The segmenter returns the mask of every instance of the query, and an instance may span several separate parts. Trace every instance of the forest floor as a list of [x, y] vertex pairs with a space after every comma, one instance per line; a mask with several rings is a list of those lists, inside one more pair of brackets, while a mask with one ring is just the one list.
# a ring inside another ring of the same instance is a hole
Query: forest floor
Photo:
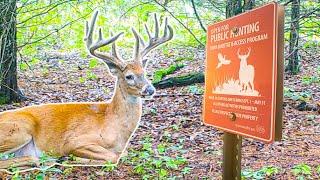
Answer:
[[[202, 105], [204, 83], [191, 86], [170, 88], [157, 90], [157, 95], [151, 100], [145, 101], [143, 107], [143, 115], [139, 126], [128, 147], [128, 155], [122, 159], [118, 166], [113, 169], [86, 167], [56, 167], [63, 171], [47, 172], [49, 176], [54, 178], [95, 179], [132, 179], [166, 177], [175, 177], [179, 179], [221, 179], [222, 149], [222, 132], [214, 128], [206, 126], [202, 123]], [[308, 178], [319, 179], [320, 151], [320, 114], [315, 111], [300, 111], [295, 108], [302, 101], [312, 104], [320, 103], [320, 81], [314, 78], [320, 76], [319, 49], [312, 49], [302, 51], [302, 65], [300, 75], [293, 76], [285, 73], [284, 84], [285, 90], [284, 94], [283, 135], [282, 141], [266, 144], [244, 137], [242, 149], [242, 166], [243, 176], [249, 179], [298, 179], [298, 174], [306, 173], [306, 175], [300, 175]], [[110, 77], [105, 67], [101, 65], [93, 68], [89, 68], [89, 59], [81, 58], [78, 53], [72, 52], [68, 53], [46, 52], [37, 57], [42, 60], [30, 69], [19, 73], [19, 85], [28, 99], [18, 104], [5, 105], [0, 107], [1, 111], [37, 104], [57, 102], [104, 101], [112, 97], [114, 78]], [[156, 69], [167, 67], [180, 58], [186, 66], [171, 76], [193, 72], [204, 71], [204, 61], [205, 55], [203, 50], [182, 48], [173, 50], [164, 54], [159, 51], [155, 52], [148, 68], [148, 75], [151, 79], [153, 73]], [[22, 177], [27, 177], [36, 172], [22, 173]], [[0, 179], [11, 177], [0, 172]], [[272, 172], [269, 177], [263, 169]]]

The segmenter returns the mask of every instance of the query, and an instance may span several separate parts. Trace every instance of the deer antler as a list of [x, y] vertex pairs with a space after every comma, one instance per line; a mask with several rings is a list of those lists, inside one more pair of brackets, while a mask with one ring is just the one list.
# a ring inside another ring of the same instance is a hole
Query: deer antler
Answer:
[[[90, 23], [90, 27], [88, 21], [86, 23], [86, 37], [83, 39], [86, 41], [86, 45], [88, 50], [91, 55], [98, 58], [102, 60], [110, 67], [117, 67], [121, 69], [125, 68], [124, 67], [123, 63], [119, 58], [117, 54], [115, 42], [123, 33], [123, 32], [118, 33], [118, 34], [114, 36], [111, 32], [111, 37], [108, 39], [104, 39], [102, 35], [102, 30], [100, 27], [99, 31], [99, 35], [98, 39], [94, 44], [93, 41], [93, 34], [94, 28], [98, 13], [98, 11], [96, 11], [93, 16]], [[112, 42], [112, 55], [109, 55], [96, 50], [100, 48], [107, 45], [111, 44]]]
[[[151, 50], [164, 43], [172, 39], [173, 37], [173, 30], [171, 26], [167, 24], [169, 23], [168, 22], [167, 18], [165, 18], [164, 33], [162, 37], [159, 37], [159, 24], [158, 19], [156, 14], [154, 14], [155, 24], [155, 31], [154, 36], [152, 36], [147, 25], [145, 23], [145, 28], [148, 35], [149, 40], [147, 45], [146, 46], [140, 35], [136, 32], [134, 28], [132, 28], [132, 30], [136, 40], [136, 43], [134, 52], [135, 56], [134, 56], [136, 60], [139, 60], [149, 53]], [[143, 65], [147, 64], [146, 63], [145, 59], [143, 62]], [[141, 45], [143, 49], [141, 51], [140, 49], [140, 45]]]
[[249, 46], [248, 51], [249, 52], [245, 55], [247, 59], [248, 57], [249, 56], [251, 52], [251, 48]]
[[251, 49], [252, 48], [248, 47], [248, 51], [247, 54], [242, 55], [241, 53], [240, 55], [240, 48], [238, 48], [237, 55], [240, 56], [247, 58], [248, 58], [249, 54], [250, 56]]

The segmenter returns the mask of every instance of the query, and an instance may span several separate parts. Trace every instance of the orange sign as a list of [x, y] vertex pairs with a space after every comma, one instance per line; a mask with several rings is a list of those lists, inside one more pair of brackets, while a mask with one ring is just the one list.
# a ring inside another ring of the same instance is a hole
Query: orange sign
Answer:
[[[282, 62], [279, 49], [284, 44], [279, 41], [283, 35], [278, 36], [278, 31], [283, 34], [281, 25], [283, 17], [279, 16], [279, 7], [276, 3], [272, 3], [212, 25], [208, 27], [206, 69], [204, 107], [204, 123], [232, 133], [254, 138], [262, 141], [269, 142], [274, 141], [276, 119], [281, 119], [281, 113], [282, 105], [278, 100], [282, 101], [282, 85]], [[281, 96], [277, 96], [279, 92]]]

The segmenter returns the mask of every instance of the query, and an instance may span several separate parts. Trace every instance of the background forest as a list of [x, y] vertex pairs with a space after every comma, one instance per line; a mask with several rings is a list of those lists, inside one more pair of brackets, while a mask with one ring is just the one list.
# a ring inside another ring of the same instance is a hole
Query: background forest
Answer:
[[[42, 179], [46, 176], [58, 178], [64, 177], [71, 178], [88, 176], [94, 179], [106, 178], [167, 179], [192, 179], [196, 177], [204, 179], [221, 179], [222, 145], [222, 132], [203, 125], [201, 112], [204, 83], [203, 77], [207, 26], [231, 16], [265, 4], [272, 1], [265, 0], [90, 0], [1, 0], [0, 5], [0, 70], [1, 80], [0, 97], [1, 111], [37, 104], [53, 102], [102, 101], [112, 98], [114, 78], [110, 77], [102, 63], [88, 55], [83, 39], [85, 23], [96, 9], [100, 14], [97, 24], [103, 28], [104, 34], [123, 31], [124, 35], [117, 43], [123, 56], [130, 57], [134, 44], [134, 38], [130, 27], [135, 27], [147, 39], [143, 24], [153, 24], [152, 14], [159, 13], [161, 22], [167, 16], [175, 32], [173, 41], [161, 47], [148, 57], [152, 60], [148, 68], [148, 76], [157, 88], [157, 94], [154, 99], [144, 103], [142, 120], [138, 129], [129, 146], [127, 154], [118, 166], [90, 167], [47, 166], [46, 163], [52, 161], [52, 157], [43, 154], [41, 168], [21, 172], [16, 168], [12, 168], [9, 172], [1, 174], [4, 178], [32, 178]], [[320, 91], [320, 48], [320, 2], [316, 0], [278, 0], [285, 8], [285, 55], [284, 108], [284, 134], [283, 141], [270, 144], [265, 144], [249, 139], [244, 139], [243, 146], [242, 176], [246, 179], [285, 178], [307, 179], [320, 177], [320, 117], [319, 113]], [[70, 156], [65, 161], [75, 160]]]

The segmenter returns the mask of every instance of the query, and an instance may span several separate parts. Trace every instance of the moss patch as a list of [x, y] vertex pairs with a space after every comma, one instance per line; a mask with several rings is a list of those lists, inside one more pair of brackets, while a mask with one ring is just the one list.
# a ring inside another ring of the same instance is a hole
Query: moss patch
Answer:
[[160, 81], [166, 76], [173, 73], [178, 70], [184, 67], [184, 64], [180, 63], [176, 63], [178, 64], [171, 65], [167, 68], [160, 69], [156, 71], [155, 72], [153, 76], [153, 83], [156, 83]]

